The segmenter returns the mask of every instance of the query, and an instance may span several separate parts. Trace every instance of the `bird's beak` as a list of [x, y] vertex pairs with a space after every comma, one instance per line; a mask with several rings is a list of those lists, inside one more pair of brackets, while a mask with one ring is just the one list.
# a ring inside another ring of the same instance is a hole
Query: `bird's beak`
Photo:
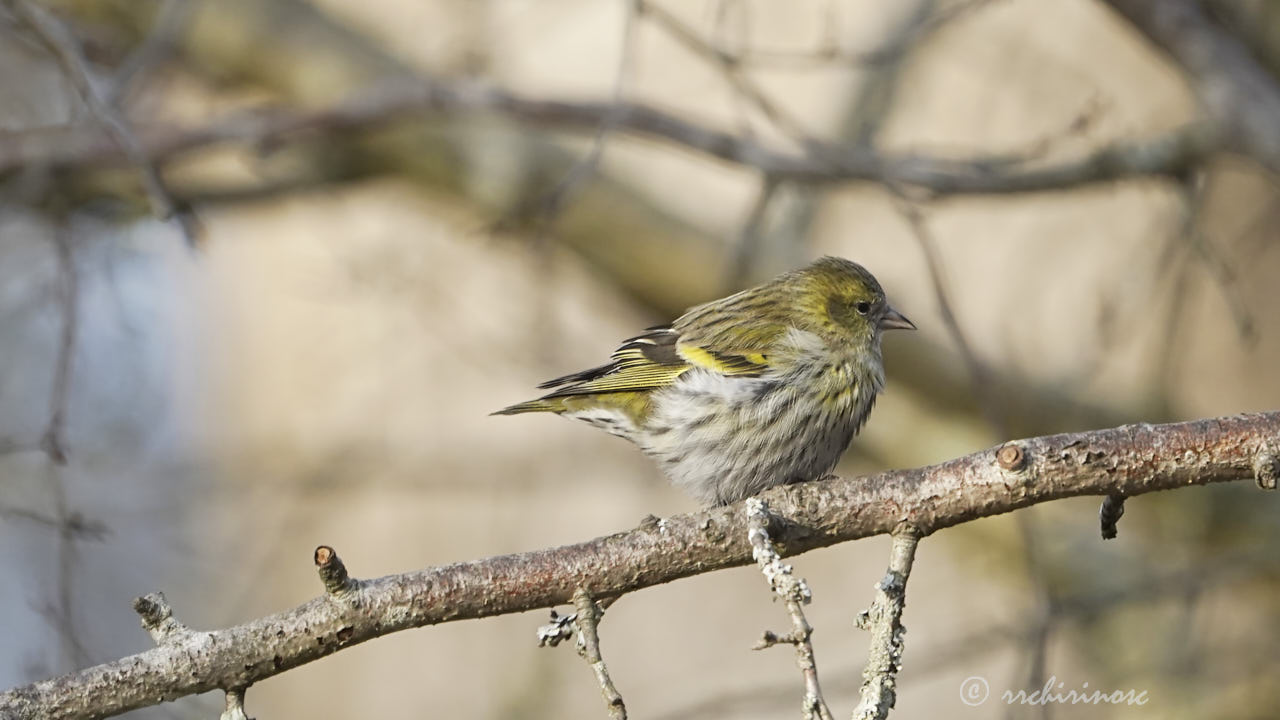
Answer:
[[915, 330], [916, 326], [908, 319], [903, 315], [889, 306], [886, 311], [880, 318], [878, 324], [879, 329], [883, 330], [896, 329], [904, 329]]

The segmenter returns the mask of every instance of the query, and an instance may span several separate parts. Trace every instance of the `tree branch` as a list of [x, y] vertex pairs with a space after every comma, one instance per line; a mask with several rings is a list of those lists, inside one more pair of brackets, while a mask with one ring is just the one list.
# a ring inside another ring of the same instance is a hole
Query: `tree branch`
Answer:
[[[393, 83], [361, 94], [328, 109], [312, 112], [239, 114], [196, 129], [134, 126], [142, 159], [160, 164], [205, 149], [235, 142], [265, 148], [299, 135], [371, 129], [409, 118], [452, 117], [486, 113], [500, 115], [535, 126], [575, 132], [594, 132], [607, 125], [611, 131], [665, 141], [722, 161], [754, 168], [776, 180], [820, 184], [866, 181], [922, 190], [932, 195], [1024, 193], [1063, 189], [1131, 177], [1178, 176], [1219, 148], [1219, 136], [1205, 125], [1190, 125], [1142, 140], [1118, 141], [1083, 156], [1055, 163], [992, 155], [950, 158], [911, 153], [887, 153], [811, 139], [803, 151], [788, 152], [635, 102], [575, 102], [529, 98], [473, 81]], [[79, 171], [132, 164], [129, 155], [98, 129], [60, 127], [0, 134], [0, 176], [31, 166], [59, 171]]]
[[1280, 83], [1251, 53], [1241, 40], [1211, 20], [1195, 0], [1105, 0], [1150, 40], [1169, 54], [1190, 75], [1190, 83], [1209, 115], [1222, 125], [1224, 139], [1248, 154], [1274, 173], [1280, 172]]
[[876, 585], [876, 592], [872, 605], [857, 617], [857, 627], [871, 631], [872, 638], [867, 665], [864, 670], [859, 703], [853, 713], [854, 720], [884, 720], [896, 702], [896, 677], [901, 667], [906, 629], [900, 621], [905, 608], [906, 587], [911, 571], [919, 538], [909, 526], [904, 526], [893, 532], [889, 564], [886, 574]]
[[[79, 42], [65, 25], [46, 9], [28, 0], [6, 0], [6, 4], [16, 16], [21, 18], [49, 48], [78, 93], [92, 117], [110, 136], [117, 147], [137, 170], [142, 180], [142, 185], [153, 212], [160, 219], [167, 220], [178, 214], [178, 206], [164, 185], [154, 161], [145, 152], [126, 120], [96, 88], [88, 63]], [[179, 217], [181, 227], [190, 245], [195, 243], [194, 226], [187, 218]]]
[[[356, 583], [339, 598], [328, 593], [290, 610], [217, 631], [192, 631], [146, 652], [0, 693], [0, 717], [55, 720], [105, 717], [216, 688], [240, 688], [384, 634], [438, 623], [524, 611], [569, 602], [578, 589], [602, 598], [753, 561], [741, 503], [674, 517], [580, 544], [453, 564]], [[775, 521], [770, 535], [781, 553], [788, 555], [909, 526], [923, 536], [946, 527], [1066, 497], [1120, 493], [1128, 497], [1191, 485], [1252, 479], [1273, 486], [1280, 446], [1280, 411], [1164, 425], [1132, 425], [1113, 429], [1048, 436], [1006, 443], [1022, 452], [985, 450], [934, 466], [775, 488], [762, 494]]]
[[745, 506], [748, 529], [748, 539], [752, 547], [752, 555], [773, 592], [785, 602], [792, 624], [791, 632], [780, 635], [766, 630], [761, 640], [753, 649], [763, 649], [779, 643], [789, 643], [795, 648], [797, 665], [801, 671], [805, 687], [802, 704], [804, 720], [834, 720], [822, 692], [811, 639], [813, 631], [803, 611], [803, 606], [811, 601], [811, 592], [805, 580], [792, 575], [792, 566], [783, 563], [768, 534], [769, 515], [767, 506], [758, 496], [746, 499]]
[[53, 374], [49, 418], [39, 444], [51, 462], [57, 465], [67, 465], [66, 425], [72, 377], [72, 364], [76, 351], [77, 336], [79, 331], [80, 277], [75, 258], [69, 231], [65, 222], [54, 231], [53, 241], [58, 267], [58, 293], [61, 306], [62, 322]]
[[612, 680], [601, 654], [598, 627], [603, 614], [601, 607], [589, 593], [579, 590], [573, 595], [573, 602], [576, 610], [574, 623], [577, 628], [578, 653], [590, 665], [599, 685], [611, 720], [627, 720], [627, 712], [624, 701]]

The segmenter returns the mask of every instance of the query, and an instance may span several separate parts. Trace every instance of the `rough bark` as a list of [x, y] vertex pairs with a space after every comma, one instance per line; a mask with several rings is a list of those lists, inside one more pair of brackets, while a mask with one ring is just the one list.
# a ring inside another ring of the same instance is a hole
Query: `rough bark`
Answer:
[[[390, 632], [457, 620], [517, 612], [570, 602], [576, 590], [607, 597], [705, 572], [752, 562], [745, 512], [737, 505], [643, 522], [640, 527], [574, 545], [489, 558], [345, 584], [343, 593], [328, 593], [290, 610], [222, 630], [175, 632], [151, 650], [0, 694], [0, 717], [49, 720], [100, 718], [218, 688], [236, 689]], [[770, 532], [779, 549], [788, 555], [903, 528], [925, 535], [946, 527], [1056, 499], [1084, 495], [1135, 495], [1193, 485], [1251, 479], [1274, 488], [1280, 460], [1280, 411], [1164, 425], [1139, 425], [1021, 440], [928, 467], [777, 488], [763, 494], [777, 522]]]

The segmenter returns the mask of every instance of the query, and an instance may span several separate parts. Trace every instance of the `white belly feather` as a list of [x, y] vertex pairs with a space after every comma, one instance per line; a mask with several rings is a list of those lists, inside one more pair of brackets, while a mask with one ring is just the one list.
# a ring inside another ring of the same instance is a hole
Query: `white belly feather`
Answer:
[[[776, 485], [816, 479], [831, 473], [883, 385], [882, 376], [859, 377], [852, 365], [833, 357], [820, 345], [822, 351], [790, 365], [788, 373], [754, 378], [727, 376], [699, 369], [685, 373], [671, 386], [656, 393], [644, 430], [633, 438], [643, 451], [659, 462], [674, 482], [707, 503], [726, 504]], [[817, 374], [831, 371], [833, 365], [850, 380], [849, 392], [838, 394], [828, 402], [814, 401]], [[809, 350], [811, 338], [803, 338]]]
[[[689, 369], [668, 387], [655, 391], [643, 427], [638, 427], [628, 414], [611, 408], [597, 407], [564, 413], [636, 443], [648, 455], [656, 460], [673, 482], [708, 504], [726, 504], [780, 484], [817, 479], [831, 473], [885, 383], [881, 374], [862, 375], [847, 358], [834, 356], [820, 338], [810, 333], [793, 330], [788, 335], [788, 347], [797, 353], [785, 371], [757, 377], [728, 376], [702, 368]], [[819, 374], [832, 373], [848, 379], [848, 392], [837, 393], [825, 403], [815, 400], [816, 387], [831, 386], [830, 376], [818, 381]]]

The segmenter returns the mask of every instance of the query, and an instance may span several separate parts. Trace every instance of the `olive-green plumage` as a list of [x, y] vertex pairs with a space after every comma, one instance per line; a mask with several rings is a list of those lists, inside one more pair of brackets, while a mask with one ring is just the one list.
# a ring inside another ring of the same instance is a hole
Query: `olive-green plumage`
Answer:
[[728, 504], [776, 485], [816, 479], [828, 475], [867, 416], [884, 381], [880, 344], [882, 330], [915, 326], [889, 306], [877, 280], [860, 265], [840, 258], [825, 257], [805, 268], [784, 274], [764, 284], [691, 309], [669, 326], [656, 327], [624, 342], [605, 365], [551, 380], [539, 387], [553, 390], [542, 397], [505, 408], [494, 414], [552, 412], [580, 419], [630, 440], [661, 464], [672, 480], [707, 504]]

